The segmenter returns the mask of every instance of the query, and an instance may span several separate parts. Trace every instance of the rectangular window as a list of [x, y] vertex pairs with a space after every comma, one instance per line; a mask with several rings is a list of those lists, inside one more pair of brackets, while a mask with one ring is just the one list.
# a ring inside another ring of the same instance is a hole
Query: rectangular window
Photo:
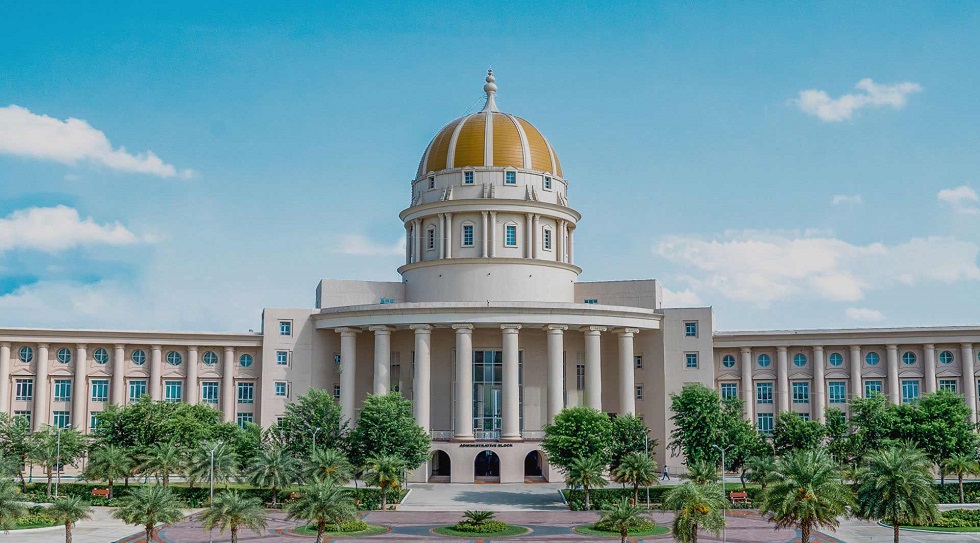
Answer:
[[201, 383], [201, 401], [205, 403], [218, 404], [219, 383], [215, 381], [206, 381]]
[[31, 401], [33, 398], [33, 379], [15, 379], [15, 400], [20, 401]]
[[176, 403], [181, 402], [183, 398], [182, 391], [183, 381], [165, 381], [165, 402]]
[[98, 426], [99, 419], [101, 412], [96, 411], [90, 413], [90, 422], [89, 429], [96, 429]]
[[52, 425], [58, 428], [68, 428], [70, 425], [70, 415], [69, 411], [53, 411], [53, 420]]
[[882, 381], [865, 381], [865, 397], [870, 397], [874, 394], [882, 394], [883, 388]]
[[428, 180], [428, 189], [433, 189], [435, 188], [435, 184], [434, 177], [429, 177]]
[[723, 400], [732, 399], [738, 399], [738, 387], [736, 383], [721, 383], [720, 388], [721, 393], [721, 397]]
[[516, 172], [511, 171], [507, 171], [506, 173], [505, 171], [505, 184], [510, 185], [516, 185]]
[[792, 382], [792, 400], [794, 404], [809, 404], [809, 382]]
[[435, 250], [435, 229], [430, 227], [427, 231], [427, 250]]
[[684, 322], [685, 328], [685, 337], [697, 337], [698, 333], [697, 329], [699, 324], [695, 321]]
[[[288, 351], [281, 350], [276, 352], [276, 364], [282, 366], [288, 365], [289, 355]], [[382, 299], [382, 304], [384, 301]]]
[[143, 396], [147, 394], [147, 382], [144, 380], [135, 380], [129, 382], [129, 401], [134, 402], [138, 400]]
[[279, 321], [279, 336], [291, 336], [291, 329], [292, 321], [288, 321], [284, 320], [285, 321]]
[[758, 404], [773, 404], [773, 382], [758, 382], [756, 385], [756, 395]]
[[580, 391], [584, 390], [585, 376], [585, 364], [576, 364], [576, 390]]
[[462, 242], [463, 246], [468, 247], [472, 247], [474, 243], [474, 225], [463, 225], [463, 231]]
[[808, 413], [797, 413], [797, 415], [799, 415], [801, 419], [805, 421], [809, 421], [810, 419], [810, 414]]
[[242, 382], [237, 385], [238, 397], [238, 404], [250, 404], [254, 403], [254, 383], [250, 382]]
[[642, 355], [635, 355], [634, 358], [634, 365], [636, 369], [642, 369], [643, 367], [643, 359]]
[[584, 302], [586, 304], [594, 304], [592, 305], [598, 304], [598, 299], [585, 299]]
[[757, 416], [757, 430], [762, 433], [766, 434], [770, 434], [773, 432], [774, 422], [774, 417], [772, 413], [758, 413]]
[[395, 300], [392, 298], [381, 298], [379, 302], [381, 304], [394, 304]]
[[100, 379], [91, 381], [91, 400], [102, 402], [108, 401], [109, 391], [109, 380]]
[[68, 379], [56, 379], [54, 382], [54, 394], [53, 401], [58, 402], [71, 402], [71, 389], [72, 381]]
[[[394, 392], [401, 392], [401, 371], [400, 364], [395, 364], [391, 363], [389, 367], [389, 391]], [[394, 351], [391, 355], [390, 360], [393, 361], [398, 359], [398, 353]]]
[[470, 171], [468, 172], [464, 172], [464, 183], [467, 184], [473, 184], [474, 182], [474, 173]]
[[690, 369], [694, 369], [698, 368], [698, 353], [685, 353], [686, 364], [686, 368]]
[[957, 380], [953, 379], [940, 379], [938, 382], [938, 389], [941, 391], [945, 391], [949, 392], [956, 393], [957, 389]]
[[336, 401], [340, 401], [341, 392], [341, 388], [339, 384], [334, 384], [333, 391], [333, 396]]
[[505, 228], [505, 245], [509, 247], [517, 247], [517, 227], [514, 225], [506, 225]]
[[641, 385], [635, 385], [635, 399], [640, 400], [644, 399], [643, 398], [643, 386]]
[[237, 413], [237, 423], [240, 428], [245, 429], [247, 424], [254, 423], [254, 413]]
[[841, 404], [846, 403], [846, 384], [842, 381], [833, 381], [828, 383], [828, 395], [830, 404]]
[[14, 410], [14, 418], [19, 418], [17, 417], [23, 418], [26, 422], [28, 427], [32, 426], [31, 425], [32, 419], [31, 410]]
[[274, 385], [275, 396], [285, 397], [288, 396], [288, 383], [284, 381], [276, 381]]
[[544, 179], [544, 189], [549, 190], [553, 189], [552, 188], [552, 180], [551, 178], [546, 176]]
[[902, 398], [902, 403], [908, 403], [913, 402], [919, 398], [919, 384], [918, 380], [904, 380], [901, 382]]
[[552, 238], [551, 236], [552, 232], [550, 228], [545, 228], [543, 231], [543, 248], [546, 250], [552, 250]]

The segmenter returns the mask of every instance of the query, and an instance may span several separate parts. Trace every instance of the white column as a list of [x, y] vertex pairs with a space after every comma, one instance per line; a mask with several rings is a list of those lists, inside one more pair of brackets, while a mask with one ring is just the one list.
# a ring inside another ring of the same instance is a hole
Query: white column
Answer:
[[162, 384], [161, 380], [162, 370], [162, 345], [152, 345], [151, 349], [149, 379], [149, 394], [151, 399], [155, 401], [162, 401]]
[[490, 217], [489, 232], [490, 238], [489, 253], [489, 257], [494, 257], [496, 252], [496, 234], [497, 230], [496, 225], [496, 211], [490, 211]]
[[423, 428], [427, 435], [431, 429], [430, 408], [431, 402], [430, 367], [431, 345], [431, 325], [422, 324], [410, 326], [414, 330], [415, 348], [415, 369], [413, 379], [413, 404], [415, 411], [416, 424]]
[[390, 382], [390, 351], [391, 329], [386, 326], [372, 326], [368, 329], [374, 333], [374, 371], [373, 394], [378, 395], [383, 395], [388, 393]]
[[816, 420], [821, 423], [825, 422], [826, 391], [825, 376], [825, 354], [823, 346], [813, 346], [813, 373], [814, 377], [813, 384], [814, 411], [813, 414]]
[[[33, 422], [32, 424], [34, 431], [40, 430], [43, 425], [47, 425], [53, 423], [49, 418], [49, 396], [50, 386], [48, 376], [48, 362], [46, 358], [42, 359], [39, 352], [39, 356], [35, 359], [35, 374], [34, 393]], [[47, 351], [47, 346], [43, 345], [45, 352]]]
[[861, 348], [859, 345], [852, 345], [850, 348], [850, 356], [849, 360], [850, 368], [850, 383], [851, 381], [852, 398], [859, 398], [863, 397], [862, 367]]
[[341, 421], [350, 421], [353, 425], [355, 414], [355, 389], [356, 383], [355, 379], [356, 357], [356, 334], [361, 331], [353, 328], [343, 327], [335, 330], [341, 335], [340, 345], [341, 352], [340, 387]]
[[221, 361], [222, 365], [222, 381], [219, 387], [219, 391], [221, 396], [221, 402], [222, 418], [224, 422], [235, 422], [236, 418], [235, 413], [236, 397], [237, 389], [235, 381], [235, 368], [238, 362], [236, 359], [234, 349], [230, 347], [225, 347]]
[[741, 377], [742, 397], [744, 401], [744, 411], [745, 417], [753, 426], [755, 423], [755, 418], [754, 414], [755, 400], [753, 376], [753, 365], [752, 352], [751, 348], [745, 347], [740, 349], [741, 359]]
[[453, 224], [452, 213], [445, 213], [446, 235], [446, 253], [446, 258], [453, 258], [453, 241], [452, 243], [453, 229], [454, 231]]
[[602, 410], [602, 403], [601, 392], [602, 388], [601, 379], [601, 351], [600, 334], [607, 328], [598, 326], [590, 326], [582, 329], [585, 337], [585, 406], [593, 409]]
[[406, 230], [405, 261], [406, 264], [410, 264], [412, 261], [412, 227], [409, 223], [404, 226]]
[[473, 324], [453, 324], [453, 328], [456, 333], [456, 374], [455, 393], [456, 399], [454, 419], [454, 440], [473, 441], [473, 430], [472, 405], [473, 401], [472, 358], [472, 336]]
[[489, 254], [488, 251], [488, 234], [489, 236], [488, 228], [488, 211], [481, 211], [483, 223], [482, 232], [482, 236], [481, 255], [483, 258], [487, 258]]
[[437, 231], [437, 239], [438, 259], [442, 259], [445, 258], [445, 218], [444, 214], [438, 214], [438, 221], [439, 223]]
[[502, 331], [502, 403], [501, 440], [518, 440], [522, 439], [520, 427], [519, 332], [521, 325], [517, 324], [505, 324], [500, 326]]
[[564, 258], [565, 246], [564, 238], [565, 220], [559, 220], [556, 229], [556, 233], [557, 259], [560, 262], [564, 262]]
[[198, 347], [194, 346], [188, 346], [188, 357], [186, 369], [185, 391], [184, 394], [186, 403], [193, 405], [198, 403], [200, 396], [198, 380], [199, 369], [198, 365], [199, 361]]
[[117, 405], [123, 405], [125, 402], [125, 388], [126, 384], [125, 375], [126, 366], [125, 359], [125, 345], [117, 343], [114, 347], [113, 357], [112, 361], [113, 365], [111, 383], [111, 387], [110, 402]]
[[961, 364], [963, 375], [963, 381], [965, 401], [970, 409], [972, 423], [976, 424], [978, 420], [977, 395], [977, 386], [975, 374], [975, 368], [974, 353], [972, 344], [964, 342], [961, 346]]
[[788, 360], [787, 347], [777, 347], [777, 388], [776, 393], [778, 410], [781, 412], [790, 410], [790, 399], [788, 373]]
[[414, 250], [414, 262], [422, 262], [422, 240], [423, 232], [421, 228], [421, 219], [414, 219], [414, 229], [415, 233], [413, 242]]
[[635, 414], [636, 410], [635, 400], [634, 335], [640, 331], [634, 328], [626, 328], [618, 331], [620, 387], [620, 404], [619, 415]]
[[527, 212], [526, 216], [525, 229], [525, 242], [526, 246], [524, 252], [525, 258], [532, 258], [533, 254], [533, 230], [534, 232], [533, 223], [533, 214]]
[[556, 416], [563, 408], [563, 355], [564, 351], [563, 342], [563, 333], [567, 326], [557, 325], [550, 325], [546, 327], [547, 335], [548, 371], [547, 405], [548, 423], [553, 423]]
[[923, 346], [924, 350], [924, 365], [925, 369], [924, 373], [925, 385], [925, 390], [927, 394], [936, 392], [937, 387], [936, 372], [936, 367], [935, 344], [926, 344]]
[[[87, 432], [86, 416], [87, 398], [88, 394], [87, 385], [87, 345], [83, 344], [78, 344], [76, 350], [74, 380], [72, 396], [71, 421], [73, 427], [82, 432]], [[47, 345], [39, 346], [39, 363], [47, 365]]]
[[897, 345], [886, 345], [886, 353], [887, 375], [888, 391], [887, 391], [889, 402], [896, 405], [901, 402], [900, 386], [899, 385], [898, 349]]
[[568, 255], [567, 262], [570, 264], [574, 264], [574, 242], [573, 240], [574, 228], [572, 228], [567, 230], [568, 250]]
[[540, 224], [540, 216], [538, 214], [533, 215], [532, 238], [532, 257], [538, 260], [542, 242], [541, 239]]
[[0, 343], [0, 413], [10, 414], [11, 401], [10, 396], [11, 381], [10, 378], [10, 367], [11, 343]]

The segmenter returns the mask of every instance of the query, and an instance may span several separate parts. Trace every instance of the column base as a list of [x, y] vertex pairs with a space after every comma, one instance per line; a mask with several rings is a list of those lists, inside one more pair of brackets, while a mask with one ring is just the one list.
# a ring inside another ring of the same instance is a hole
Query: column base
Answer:
[[501, 435], [499, 441], [508, 442], [520, 442], [524, 441], [523, 436], [519, 435]]
[[450, 440], [450, 442], [471, 442], [475, 441], [474, 436], [470, 435], [469, 436], [461, 435], [454, 435]]

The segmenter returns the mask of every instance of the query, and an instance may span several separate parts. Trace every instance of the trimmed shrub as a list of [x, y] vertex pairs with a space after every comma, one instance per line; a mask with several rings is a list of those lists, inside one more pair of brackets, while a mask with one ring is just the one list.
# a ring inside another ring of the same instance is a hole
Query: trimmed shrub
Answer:
[[[620, 531], [607, 522], [600, 520], [591, 526], [592, 529], [600, 531], [614, 532], [618, 533]], [[653, 530], [656, 526], [654, 523], [645, 521], [630, 529], [630, 532], [643, 532]]]
[[[590, 504], [592, 510], [600, 510], [606, 505], [614, 505], [624, 500], [633, 500], [633, 488], [603, 488], [590, 490]], [[574, 511], [584, 511], [584, 491], [580, 489], [563, 489], [563, 493], [570, 509]], [[668, 486], [650, 487], [650, 505], [663, 503], [664, 497], [669, 490], [674, 487]], [[761, 495], [761, 491], [758, 485], [748, 485], [747, 490], [750, 500], [756, 502]], [[646, 502], [646, 489], [641, 487], [639, 505], [644, 506]], [[729, 484], [728, 491], [742, 491], [741, 485]]]
[[326, 531], [331, 532], [343, 532], [347, 533], [364, 531], [368, 529], [368, 525], [366, 522], [359, 520], [352, 520], [340, 524], [328, 525]]
[[488, 534], [505, 531], [509, 527], [506, 523], [496, 520], [489, 520], [478, 524], [467, 521], [462, 521], [453, 526], [455, 531], [480, 534]]

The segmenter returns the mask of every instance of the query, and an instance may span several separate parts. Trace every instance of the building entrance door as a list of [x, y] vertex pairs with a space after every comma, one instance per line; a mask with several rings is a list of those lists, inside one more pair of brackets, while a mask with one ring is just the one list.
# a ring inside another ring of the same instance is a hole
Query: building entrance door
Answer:
[[499, 482], [500, 478], [500, 463], [499, 456], [491, 450], [484, 450], [478, 454], [474, 462], [474, 473], [476, 480], [484, 482]]

